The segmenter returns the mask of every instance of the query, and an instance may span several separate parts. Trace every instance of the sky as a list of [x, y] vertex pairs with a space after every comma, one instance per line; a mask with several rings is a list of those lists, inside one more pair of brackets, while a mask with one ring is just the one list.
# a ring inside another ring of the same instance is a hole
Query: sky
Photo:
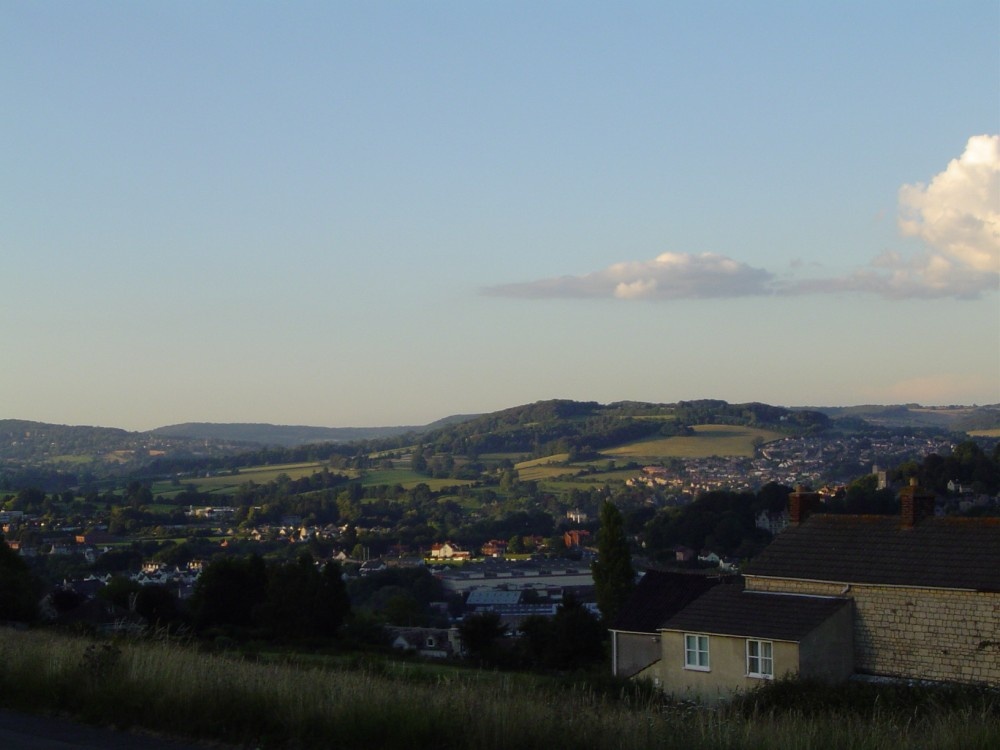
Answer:
[[40, 2], [0, 2], [0, 417], [142, 430], [190, 421], [356, 426], [419, 425], [453, 414], [483, 413], [550, 398], [668, 403], [703, 398], [792, 406], [915, 403], [930, 405], [1000, 403], [1000, 4], [985, 2], [595, 2], [382, 2]]

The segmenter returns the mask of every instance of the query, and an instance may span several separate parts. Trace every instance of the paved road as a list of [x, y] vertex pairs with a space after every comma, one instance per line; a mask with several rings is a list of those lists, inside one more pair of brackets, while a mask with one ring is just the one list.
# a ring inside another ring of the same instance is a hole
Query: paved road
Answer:
[[206, 750], [206, 746], [166, 740], [146, 735], [129, 733], [94, 727], [64, 719], [26, 715], [0, 710], [0, 747], [4, 750]]

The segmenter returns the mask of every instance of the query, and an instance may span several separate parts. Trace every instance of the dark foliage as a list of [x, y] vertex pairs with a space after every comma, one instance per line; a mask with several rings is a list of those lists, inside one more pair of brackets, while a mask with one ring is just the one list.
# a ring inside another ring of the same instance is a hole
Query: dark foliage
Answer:
[[601, 522], [598, 541], [598, 557], [592, 565], [592, 570], [598, 606], [606, 623], [611, 623], [621, 607], [631, 594], [635, 587], [635, 573], [631, 561], [631, 553], [625, 535], [622, 515], [613, 503], [607, 501], [602, 505], [600, 518]]
[[585, 669], [603, 659], [605, 629], [599, 621], [572, 596], [567, 596], [552, 619], [535, 616], [527, 618], [521, 625], [526, 663], [530, 666], [562, 671]]
[[776, 511], [784, 507], [790, 488], [769, 484], [755, 494], [720, 491], [705, 492], [692, 503], [679, 509], [673, 508], [662, 510], [647, 523], [645, 533], [647, 548], [654, 555], [669, 556], [671, 547], [682, 545], [696, 550], [709, 549], [723, 555], [750, 557], [760, 551], [770, 540], [770, 534], [756, 527], [756, 514], [762, 510]]
[[339, 565], [329, 562], [320, 570], [306, 552], [293, 562], [267, 565], [256, 555], [246, 558], [223, 557], [212, 561], [199, 576], [190, 604], [191, 614], [196, 631], [203, 634], [216, 632], [239, 638], [251, 635], [282, 640], [334, 637], [351, 610]]
[[432, 602], [441, 602], [447, 600], [448, 596], [440, 580], [436, 578], [425, 568], [393, 568], [351, 580], [347, 588], [353, 608], [367, 611], [379, 619], [390, 624], [404, 626], [427, 626], [438, 624], [440, 617], [430, 606]]
[[994, 689], [972, 686], [934, 684], [880, 683], [854, 681], [834, 686], [814, 681], [786, 678], [767, 683], [752, 691], [733, 698], [733, 708], [747, 717], [789, 714], [812, 716], [821, 716], [835, 712], [867, 718], [893, 716], [905, 721], [957, 711], [984, 713], [1000, 717], [1000, 702]]
[[459, 624], [459, 631], [462, 643], [467, 656], [474, 662], [484, 666], [498, 666], [510, 661], [509, 652], [501, 647], [501, 640], [507, 631], [506, 626], [502, 624], [499, 614], [492, 612], [482, 612], [467, 617]]
[[36, 618], [40, 587], [26, 564], [6, 543], [0, 534], [0, 621], [13, 621], [30, 622]]

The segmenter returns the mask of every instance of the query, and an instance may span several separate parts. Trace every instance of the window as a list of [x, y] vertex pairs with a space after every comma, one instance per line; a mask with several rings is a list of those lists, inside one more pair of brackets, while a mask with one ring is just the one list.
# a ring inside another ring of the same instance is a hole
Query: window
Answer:
[[691, 635], [685, 634], [685, 668], [690, 669], [704, 671], [709, 671], [710, 667], [709, 662], [709, 637], [704, 635]]
[[747, 640], [746, 644], [747, 664], [747, 676], [768, 679], [773, 679], [773, 666], [772, 641]]

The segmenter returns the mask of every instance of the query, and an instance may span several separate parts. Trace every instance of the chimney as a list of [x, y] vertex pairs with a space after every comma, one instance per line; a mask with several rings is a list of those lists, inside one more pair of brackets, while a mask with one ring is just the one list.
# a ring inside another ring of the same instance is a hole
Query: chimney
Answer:
[[796, 526], [803, 522], [812, 514], [818, 511], [820, 507], [820, 494], [810, 490], [802, 485], [798, 485], [795, 489], [789, 496], [789, 522], [791, 526]]
[[925, 519], [933, 516], [935, 507], [935, 495], [931, 492], [920, 488], [915, 477], [910, 479], [909, 486], [900, 489], [901, 527], [905, 529], [911, 529]]

